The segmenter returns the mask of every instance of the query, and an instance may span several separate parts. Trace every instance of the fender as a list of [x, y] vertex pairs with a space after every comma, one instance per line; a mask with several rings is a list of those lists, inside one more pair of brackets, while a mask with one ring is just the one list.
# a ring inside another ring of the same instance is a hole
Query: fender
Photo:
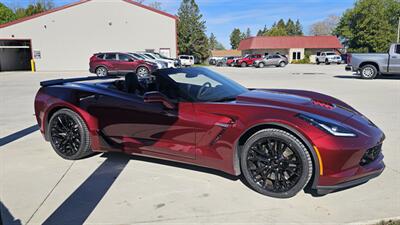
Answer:
[[317, 187], [320, 174], [320, 167], [318, 158], [317, 154], [314, 149], [311, 141], [306, 138], [301, 132], [289, 125], [284, 124], [277, 122], [267, 122], [263, 123], [260, 123], [252, 126], [248, 128], [240, 135], [235, 144], [235, 146], [233, 158], [233, 166], [234, 172], [237, 176], [241, 174], [239, 154], [240, 153], [240, 149], [239, 142], [240, 138], [250, 130], [253, 128], [260, 126], [267, 126], [280, 127], [289, 131], [300, 139], [306, 146], [311, 154], [312, 159], [314, 164], [314, 172], [311, 179], [312, 179], [311, 186], [312, 189], [316, 189]]

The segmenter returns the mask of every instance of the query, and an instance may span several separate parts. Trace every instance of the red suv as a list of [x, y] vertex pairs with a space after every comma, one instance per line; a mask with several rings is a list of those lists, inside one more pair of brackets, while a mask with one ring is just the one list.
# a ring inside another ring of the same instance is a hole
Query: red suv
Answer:
[[93, 55], [90, 59], [89, 67], [90, 66], [89, 72], [97, 74], [95, 75], [100, 76], [106, 76], [110, 74], [125, 74], [129, 72], [134, 72], [140, 77], [146, 76], [151, 73], [157, 69], [157, 64], [137, 58], [129, 53], [120, 53], [112, 52], [110, 53], [98, 53]]
[[246, 56], [240, 59], [238, 59], [236, 65], [238, 66], [245, 67], [253, 65], [254, 61], [258, 60], [263, 58], [263, 55], [259, 54], [249, 54], [251, 55], [246, 55]]

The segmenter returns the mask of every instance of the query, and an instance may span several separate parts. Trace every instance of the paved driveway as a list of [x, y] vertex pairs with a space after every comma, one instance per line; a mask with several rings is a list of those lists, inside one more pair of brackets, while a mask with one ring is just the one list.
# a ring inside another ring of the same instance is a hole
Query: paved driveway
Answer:
[[239, 179], [211, 170], [158, 160], [114, 154], [99, 154], [89, 158], [73, 162], [63, 160], [54, 153], [49, 144], [45, 142], [35, 126], [35, 119], [33, 115], [33, 100], [41, 80], [62, 77], [86, 76], [88, 72], [45, 72], [39, 73], [17, 72], [0, 73], [0, 199], [1, 217], [4, 224], [82, 224], [182, 223], [180, 224], [201, 223], [285, 224], [292, 223], [339, 224], [400, 216], [400, 77], [388, 78], [369, 81], [361, 80], [344, 71], [344, 66], [330, 65], [289, 65], [285, 68], [214, 68], [248, 87], [285, 88], [306, 89], [325, 93], [340, 98], [362, 112], [383, 129], [387, 136], [384, 146], [385, 161], [388, 167], [381, 176], [363, 185], [347, 190], [320, 197], [315, 197], [302, 192], [290, 199], [274, 199], [260, 195], [246, 187]]

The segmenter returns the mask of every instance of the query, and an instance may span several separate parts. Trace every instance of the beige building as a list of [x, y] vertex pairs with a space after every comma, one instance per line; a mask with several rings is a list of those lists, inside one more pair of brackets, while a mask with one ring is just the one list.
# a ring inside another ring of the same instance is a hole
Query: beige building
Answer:
[[58, 8], [39, 14], [8, 23], [0, 26], [0, 71], [13, 70], [30, 70], [30, 62], [33, 58], [37, 71], [67, 70], [87, 70], [90, 57], [96, 52], [119, 51], [125, 52], [134, 51], [150, 51], [159, 52], [168, 57], [177, 57], [177, 36], [176, 32], [177, 18], [167, 13], [151, 8], [130, 0], [82, 0], [82, 1]]
[[322, 52], [329, 51], [338, 51], [344, 47], [342, 45], [336, 36], [276, 36], [272, 37], [268, 36], [259, 36], [257, 37], [252, 37], [245, 39], [240, 42], [238, 50], [241, 50], [243, 55], [250, 54], [267, 54], [269, 55], [278, 53], [287, 56], [287, 57], [291, 63], [294, 60], [299, 60], [304, 59], [305, 54], [308, 53], [310, 56], [310, 61], [315, 63], [316, 56]]

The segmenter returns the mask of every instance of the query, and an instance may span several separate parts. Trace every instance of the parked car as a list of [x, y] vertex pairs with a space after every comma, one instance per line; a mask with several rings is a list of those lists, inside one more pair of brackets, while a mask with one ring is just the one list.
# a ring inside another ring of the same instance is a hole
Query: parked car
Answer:
[[232, 57], [234, 58], [227, 59], [226, 64], [228, 66], [235, 66], [237, 61], [240, 57]]
[[168, 58], [158, 53], [154, 53], [144, 52], [146, 53], [141, 53], [143, 54], [150, 58], [154, 59], [155, 60], [159, 60], [167, 63], [169, 69], [170, 68], [174, 68], [180, 66], [180, 61], [177, 59]]
[[227, 56], [229, 57], [224, 57], [218, 60], [217, 60], [215, 65], [219, 67], [223, 66], [227, 66], [227, 62], [234, 59], [236, 57], [234, 56]]
[[[281, 89], [249, 89], [217, 73], [205, 68], [169, 68], [155, 71], [145, 87], [134, 74], [127, 74], [125, 79], [95, 79], [91, 78], [59, 79], [42, 82], [34, 103], [35, 114], [41, 133], [60, 157], [69, 160], [77, 160], [88, 156], [94, 152], [112, 151], [160, 158], [212, 168], [237, 176], [242, 174], [247, 183], [255, 190], [265, 195], [281, 198], [287, 198], [295, 195], [306, 187], [323, 194], [361, 184], [381, 174], [385, 167], [381, 150], [385, 135], [379, 128], [354, 108], [344, 102], [330, 96], [310, 91]], [[90, 96], [102, 96], [96, 98]]]
[[210, 57], [208, 62], [210, 66], [211, 65], [217, 65], [217, 62], [223, 59], [225, 57], [216, 57], [212, 56], [214, 57]]
[[266, 66], [273, 66], [280, 67], [284, 67], [288, 64], [288, 60], [285, 56], [276, 54], [277, 55], [270, 55], [264, 58], [255, 60], [253, 65], [258, 68], [262, 68]]
[[135, 72], [139, 76], [147, 76], [158, 68], [157, 64], [151, 62], [136, 58], [128, 53], [114, 52], [109, 52], [105, 53], [97, 53], [93, 55], [90, 59], [89, 66], [90, 67], [89, 71], [96, 74], [98, 76], [105, 76], [113, 74], [125, 74], [129, 72]]
[[323, 52], [318, 56], [316, 56], [316, 64], [324, 63], [328, 65], [328, 64], [333, 63], [341, 64], [342, 60], [342, 57], [334, 52]]
[[357, 72], [361, 74], [361, 78], [366, 79], [374, 79], [377, 75], [382, 74], [400, 74], [400, 43], [392, 44], [389, 49], [388, 53], [378, 53], [356, 54], [348, 54], [348, 64], [346, 67], [346, 71], [352, 71]]
[[168, 64], [165, 62], [160, 60], [156, 60], [139, 53], [130, 52], [129, 54], [133, 56], [138, 59], [144, 60], [149, 62], [156, 63], [158, 68], [159, 69], [168, 68]]
[[236, 65], [237, 66], [245, 67], [253, 65], [255, 60], [259, 60], [263, 58], [263, 55], [259, 54], [249, 54], [244, 57], [237, 60]]
[[190, 55], [179, 55], [178, 58], [180, 61], [181, 66], [186, 66], [186, 67], [194, 65], [194, 56]]

